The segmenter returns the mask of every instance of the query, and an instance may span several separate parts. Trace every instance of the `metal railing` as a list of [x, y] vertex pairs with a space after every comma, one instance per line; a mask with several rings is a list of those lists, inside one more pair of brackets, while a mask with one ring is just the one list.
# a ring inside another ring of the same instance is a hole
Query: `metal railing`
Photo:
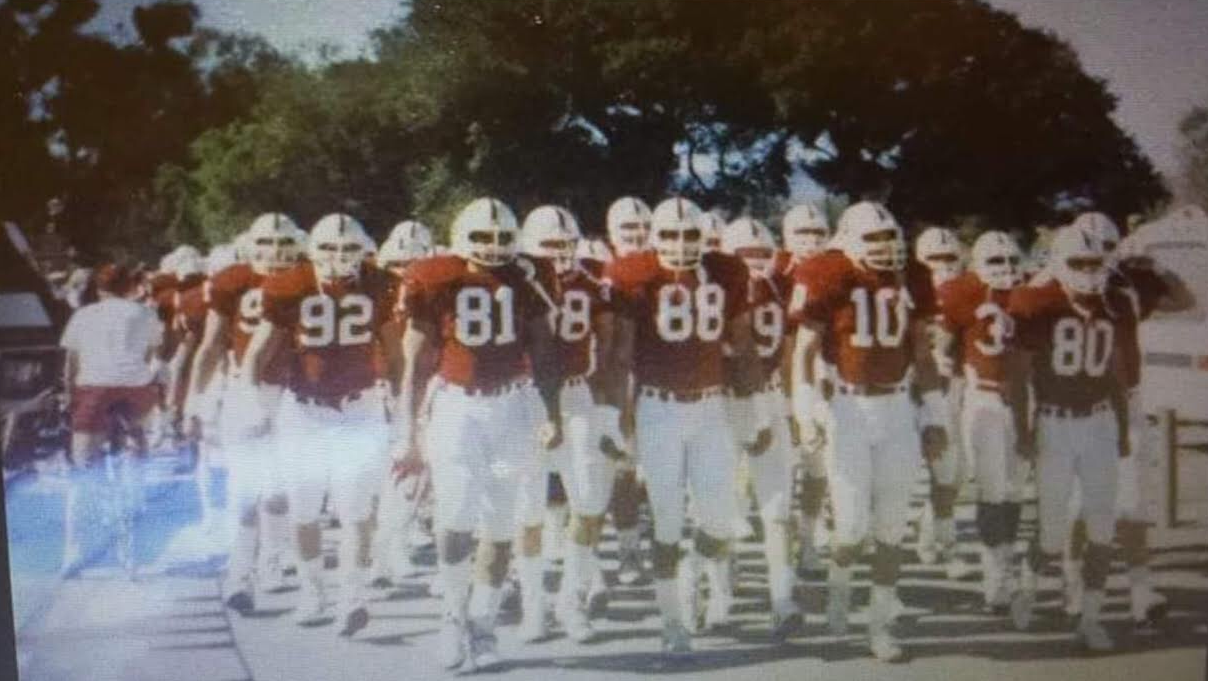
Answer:
[[1196, 428], [1208, 430], [1208, 420], [1180, 418], [1176, 410], [1169, 408], [1150, 418], [1152, 424], [1155, 420], [1164, 445], [1164, 462], [1166, 483], [1163, 525], [1167, 527], [1177, 527], [1180, 522], [1179, 512], [1180, 498], [1180, 453], [1185, 452], [1208, 454], [1208, 432], [1199, 435], [1204, 439], [1193, 440], [1188, 437], [1188, 430]]

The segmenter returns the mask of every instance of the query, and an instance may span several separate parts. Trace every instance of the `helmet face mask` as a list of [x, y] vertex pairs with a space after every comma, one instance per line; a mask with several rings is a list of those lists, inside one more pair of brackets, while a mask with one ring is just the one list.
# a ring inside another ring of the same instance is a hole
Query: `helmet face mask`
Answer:
[[287, 268], [295, 264], [301, 252], [304, 234], [290, 218], [280, 213], [267, 213], [256, 218], [245, 233], [244, 242], [245, 256], [255, 272], [263, 274]]
[[907, 250], [902, 229], [890, 213], [882, 205], [871, 202], [860, 202], [846, 209], [840, 219], [835, 238], [836, 243], [852, 261], [865, 268], [880, 271], [900, 271], [905, 268], [907, 260]]
[[494, 198], [479, 198], [467, 205], [455, 219], [452, 228], [452, 252], [472, 263], [482, 267], [493, 268], [507, 264], [515, 258], [519, 231], [514, 213], [505, 204]]
[[368, 238], [362, 226], [355, 219], [343, 214], [331, 214], [319, 220], [311, 230], [308, 246], [308, 257], [313, 265], [317, 277], [322, 281], [334, 281], [355, 278], [359, 275], [361, 266], [366, 256], [366, 242]]
[[1050, 261], [1054, 276], [1067, 290], [1080, 295], [1099, 295], [1105, 290], [1109, 275], [1107, 254], [1097, 236], [1088, 229], [1072, 226], [1061, 229], [1054, 239]]
[[522, 252], [528, 255], [549, 259], [559, 274], [569, 272], [574, 266], [578, 243], [581, 237], [578, 222], [570, 212], [558, 206], [546, 205], [537, 208], [530, 212], [524, 221], [520, 236]]
[[1085, 229], [1099, 240], [1105, 254], [1109, 267], [1115, 267], [1118, 257], [1116, 252], [1121, 239], [1119, 228], [1111, 218], [1100, 212], [1087, 212], [1079, 215], [1070, 226]]
[[698, 207], [690, 201], [682, 198], [671, 198], [660, 203], [653, 213], [651, 241], [660, 265], [675, 272], [693, 269], [699, 265], [704, 251], [705, 234], [700, 223], [701, 213]]
[[978, 277], [993, 290], [1009, 290], [1019, 285], [1023, 280], [1022, 254], [1015, 240], [1007, 233], [996, 231], [989, 231], [981, 235], [975, 243], [973, 249], [973, 268]]
[[651, 227], [651, 210], [642, 200], [632, 197], [623, 197], [613, 202], [607, 213], [607, 230], [609, 242], [619, 257], [646, 250], [649, 246]]
[[818, 253], [826, 249], [830, 234], [830, 230], [825, 217], [817, 207], [809, 202], [792, 207], [784, 216], [782, 222], [782, 231], [785, 248], [795, 257], [807, 257]]
[[699, 221], [702, 233], [702, 251], [706, 253], [711, 252], [717, 252], [722, 250], [722, 243], [723, 239], [722, 234], [726, 225], [723, 219], [716, 214], [711, 212], [707, 212], [702, 214]]
[[772, 275], [775, 265], [775, 241], [767, 227], [760, 222], [751, 218], [741, 218], [727, 225], [722, 234], [723, 252], [737, 256], [744, 261], [752, 277], [767, 277]]

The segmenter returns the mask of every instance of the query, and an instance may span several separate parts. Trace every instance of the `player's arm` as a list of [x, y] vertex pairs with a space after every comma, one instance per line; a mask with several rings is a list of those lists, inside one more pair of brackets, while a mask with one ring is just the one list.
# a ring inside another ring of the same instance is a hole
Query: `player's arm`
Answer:
[[401, 477], [406, 475], [405, 469], [413, 469], [422, 464], [422, 455], [417, 445], [414, 425], [420, 405], [420, 387], [417, 380], [421, 359], [429, 346], [430, 339], [434, 337], [434, 328], [429, 324], [410, 316], [400, 339], [401, 369], [396, 390], [398, 396], [397, 413], [395, 418], [396, 440], [400, 446], [395, 450], [396, 471]]
[[914, 376], [914, 388], [921, 401], [920, 422], [924, 457], [930, 461], [939, 457], [947, 446], [948, 427], [947, 408], [942, 392], [943, 382], [932, 353], [932, 346], [934, 319], [923, 317], [912, 320], [909, 332], [912, 340]]
[[1182, 312], [1193, 308], [1198, 303], [1194, 294], [1187, 286], [1185, 282], [1174, 272], [1167, 270], [1154, 270], [1154, 274], [1160, 278], [1165, 286], [1165, 293], [1156, 300], [1156, 309], [1161, 312], [1172, 313]]
[[596, 404], [610, 404], [609, 395], [611, 388], [609, 377], [609, 365], [613, 353], [614, 331], [617, 317], [610, 311], [597, 314], [592, 321], [592, 333], [595, 340], [593, 351], [594, 355], [593, 365], [595, 370], [588, 380], [593, 399]]
[[1128, 393], [1126, 386], [1126, 370], [1123, 353], [1113, 350], [1110, 368], [1112, 380], [1110, 386], [1109, 398], [1116, 418], [1118, 429], [1118, 451], [1120, 458], [1125, 458], [1131, 455], [1129, 406]]
[[621, 427], [625, 436], [631, 436], [634, 420], [634, 401], [630, 392], [630, 375], [632, 371], [634, 358], [635, 326], [631, 318], [621, 315], [615, 315], [609, 363], [604, 367], [607, 403], [619, 410]]
[[1005, 397], [1011, 409], [1016, 436], [1016, 450], [1019, 456], [1032, 461], [1036, 455], [1036, 437], [1031, 416], [1031, 402], [1029, 394], [1032, 378], [1034, 351], [1016, 344], [1008, 350], [1005, 356], [1006, 374]]
[[560, 403], [560, 396], [563, 372], [560, 364], [556, 338], [548, 317], [541, 315], [529, 318], [526, 323], [527, 352], [530, 358], [534, 382], [543, 405], [546, 421], [542, 438], [547, 449], [554, 449], [562, 440], [562, 417]]
[[769, 410], [760, 408], [753, 396], [758, 391], [761, 381], [760, 363], [753, 333], [753, 317], [750, 311], [745, 311], [729, 321], [726, 341], [733, 353], [731, 362], [732, 370], [730, 381], [735, 394], [731, 407], [737, 412], [734, 421], [743, 432], [736, 433], [738, 439], [751, 455], [761, 455], [771, 443], [771, 433], [768, 418]]
[[288, 337], [288, 330], [263, 318], [255, 329], [250, 339], [244, 357], [244, 368], [251, 386], [259, 386], [263, 384], [267, 368], [278, 354], [283, 351]]
[[230, 319], [212, 309], [207, 311], [203, 332], [194, 357], [188, 394], [191, 398], [204, 392], [209, 386], [226, 350], [226, 341]]

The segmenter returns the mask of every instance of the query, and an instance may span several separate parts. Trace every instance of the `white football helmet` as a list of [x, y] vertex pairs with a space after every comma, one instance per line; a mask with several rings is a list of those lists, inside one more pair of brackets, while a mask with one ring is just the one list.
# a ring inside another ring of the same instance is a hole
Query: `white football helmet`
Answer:
[[415, 220], [406, 220], [396, 225], [382, 245], [377, 257], [377, 263], [381, 266], [404, 265], [415, 259], [427, 257], [433, 254], [433, 242], [431, 232], [427, 226]]
[[206, 260], [207, 275], [212, 276], [237, 263], [236, 247], [232, 244], [224, 243], [216, 245], [209, 250]]
[[609, 262], [613, 259], [613, 255], [605, 241], [598, 239], [580, 239], [576, 247], [576, 259], [581, 260], [594, 260], [603, 263]]
[[249, 233], [246, 231], [236, 235], [232, 241], [235, 251], [237, 262], [244, 263], [250, 263], [252, 258], [253, 247]]
[[860, 266], [875, 270], [900, 271], [905, 267], [907, 260], [907, 250], [903, 230], [891, 213], [881, 203], [862, 201], [847, 208], [840, 217], [834, 243], [854, 262]]
[[741, 257], [746, 264], [752, 276], [771, 276], [775, 266], [775, 241], [769, 229], [760, 221], [744, 216], [728, 224], [723, 233], [723, 252]]
[[703, 251], [704, 235], [700, 225], [701, 211], [695, 203], [687, 199], [677, 197], [662, 201], [653, 212], [651, 222], [651, 243], [662, 266], [673, 271], [681, 271], [695, 268], [700, 262]]
[[1023, 278], [1022, 262], [1023, 258], [1021, 250], [1013, 237], [1005, 232], [993, 230], [982, 233], [975, 242], [972, 249], [972, 267], [977, 276], [993, 290], [1008, 290], [1020, 284]]
[[479, 198], [467, 205], [454, 220], [451, 230], [451, 252], [473, 263], [486, 267], [496, 267], [510, 262], [515, 257], [519, 232], [516, 216], [507, 205], [495, 198]]
[[533, 210], [525, 217], [520, 236], [520, 250], [527, 255], [551, 259], [558, 274], [570, 271], [574, 265], [576, 254], [576, 246], [581, 237], [580, 229], [577, 221], [571, 213], [563, 208], [551, 205], [544, 205]]
[[648, 205], [640, 199], [633, 197], [623, 197], [613, 202], [607, 211], [607, 231], [609, 241], [618, 256], [624, 256], [647, 249], [651, 230], [652, 214]]
[[699, 221], [702, 231], [703, 243], [702, 247], [704, 253], [722, 251], [723, 232], [727, 226], [725, 221], [721, 216], [716, 213], [710, 211], [702, 213]]
[[1099, 294], [1105, 290], [1108, 279], [1108, 269], [1107, 254], [1100, 239], [1090, 227], [1070, 225], [1060, 229], [1053, 238], [1050, 250], [1049, 269], [1054, 277], [1068, 290], [1077, 294]]
[[816, 205], [807, 202], [793, 206], [784, 215], [782, 221], [782, 233], [785, 249], [795, 257], [807, 257], [820, 252], [826, 248], [830, 231], [826, 216]]
[[169, 271], [179, 279], [204, 273], [205, 265], [202, 255], [196, 247], [187, 244], [179, 246], [171, 255]]
[[322, 281], [332, 281], [351, 278], [358, 276], [362, 262], [367, 255], [366, 246], [368, 238], [362, 225], [352, 217], [340, 212], [322, 217], [311, 229], [307, 245], [308, 257], [313, 265], [317, 278]]
[[296, 262], [302, 250], [304, 232], [287, 216], [281, 213], [265, 213], [256, 218], [245, 233], [246, 237], [247, 257], [254, 271], [263, 274], [290, 267]]
[[915, 244], [915, 258], [930, 270], [933, 282], [938, 285], [958, 276], [963, 271], [963, 247], [955, 233], [947, 228], [932, 226], [923, 231], [917, 238]]
[[1121, 240], [1120, 230], [1116, 223], [1104, 213], [1098, 212], [1087, 212], [1079, 215], [1070, 226], [1088, 229], [1099, 239], [1108, 258], [1108, 266], [1114, 266], [1116, 259], [1116, 252]]

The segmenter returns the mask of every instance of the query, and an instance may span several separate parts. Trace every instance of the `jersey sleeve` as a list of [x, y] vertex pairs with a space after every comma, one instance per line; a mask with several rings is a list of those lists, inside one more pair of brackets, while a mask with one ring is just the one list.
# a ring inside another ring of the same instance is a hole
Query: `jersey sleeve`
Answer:
[[915, 315], [924, 318], [931, 318], [940, 312], [936, 289], [932, 282], [931, 276], [926, 267], [912, 260], [907, 266], [906, 275], [906, 284], [914, 304]]
[[233, 317], [238, 313], [239, 305], [239, 286], [238, 275], [239, 271], [235, 268], [227, 268], [215, 275], [206, 285], [208, 290], [207, 303], [210, 309], [225, 317]]
[[1156, 271], [1149, 269], [1132, 268], [1127, 271], [1127, 275], [1136, 291], [1139, 305], [1139, 315], [1141, 320], [1148, 319], [1157, 308], [1161, 300], [1169, 294], [1169, 286]]
[[299, 306], [303, 292], [297, 268], [268, 276], [262, 283], [263, 296], [262, 305], [262, 317], [275, 326], [285, 328], [295, 326], [299, 319]]
[[1045, 343], [1045, 326], [1047, 310], [1046, 299], [1047, 287], [1022, 286], [1012, 291], [1008, 304], [1008, 312], [1015, 324], [1015, 337], [1020, 346], [1032, 350], [1040, 349]]
[[609, 290], [612, 308], [617, 314], [628, 317], [634, 317], [639, 314], [642, 286], [642, 281], [635, 265], [638, 263], [629, 257], [616, 259], [608, 263], [604, 270], [604, 281]]
[[712, 258], [711, 263], [714, 274], [725, 293], [725, 310], [727, 318], [733, 319], [741, 315], [750, 309], [750, 281], [748, 269], [743, 261], [736, 256], [725, 255]]
[[842, 303], [848, 284], [848, 278], [838, 259], [830, 252], [806, 259], [797, 265], [792, 274], [792, 288], [790, 298], [789, 318], [791, 323], [800, 323], [806, 321], [827, 322], [832, 310]]
[[970, 304], [972, 297], [968, 279], [962, 276], [943, 284], [936, 292], [936, 304], [941, 324], [948, 332], [957, 333], [974, 323], [973, 312]]
[[441, 276], [441, 259], [433, 258], [416, 262], [409, 267], [403, 276], [396, 304], [396, 315], [427, 324], [438, 324], [440, 313], [438, 302], [443, 280]]

